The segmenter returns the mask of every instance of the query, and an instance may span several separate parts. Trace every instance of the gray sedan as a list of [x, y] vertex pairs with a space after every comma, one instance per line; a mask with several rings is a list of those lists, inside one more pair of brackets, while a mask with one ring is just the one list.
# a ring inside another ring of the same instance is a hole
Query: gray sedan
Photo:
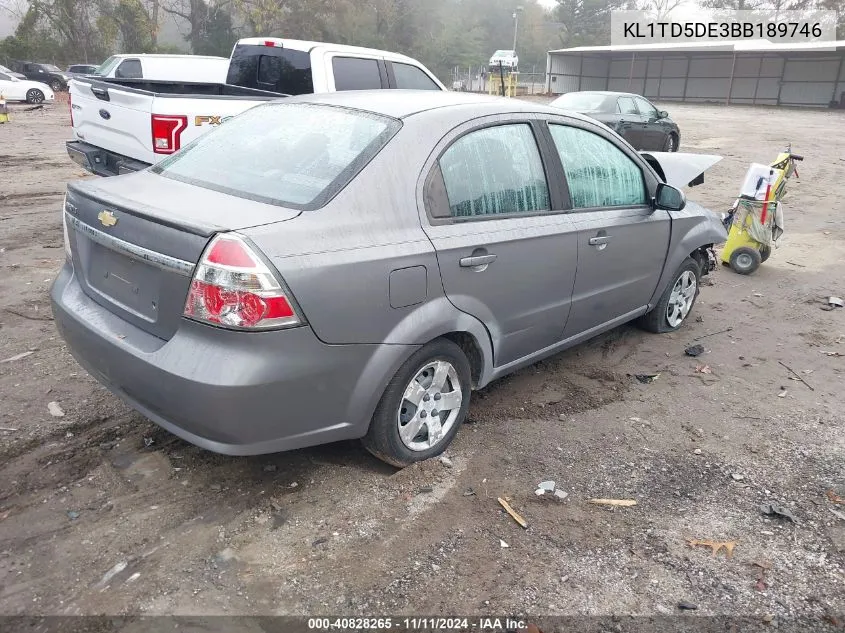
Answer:
[[254, 107], [144, 172], [69, 184], [63, 213], [67, 260], [50, 290], [56, 323], [75, 358], [106, 387], [166, 430], [209, 450], [236, 455], [267, 453], [358, 437], [373, 454], [398, 467], [439, 454], [451, 442], [466, 416], [471, 390], [633, 319], [655, 333], [676, 330], [687, 320], [699, 291], [699, 279], [713, 268], [711, 246], [727, 237], [719, 219], [661, 180], [637, 152], [607, 128], [590, 119], [533, 103], [455, 93], [394, 90], [294, 97]]

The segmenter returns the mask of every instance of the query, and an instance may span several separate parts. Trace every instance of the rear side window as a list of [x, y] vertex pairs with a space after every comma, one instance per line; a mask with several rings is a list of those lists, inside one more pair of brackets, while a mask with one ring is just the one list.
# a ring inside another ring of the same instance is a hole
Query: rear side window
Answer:
[[513, 124], [484, 128], [467, 134], [457, 139], [444, 153], [439, 160], [452, 217], [485, 216], [543, 211], [550, 209], [550, 199], [542, 162], [532, 130], [528, 124]]
[[440, 90], [440, 87], [427, 75], [419, 68], [415, 66], [407, 64], [394, 62], [392, 66], [395, 78], [396, 88], [401, 89], [430, 90]]
[[140, 59], [125, 59], [118, 67], [115, 73], [115, 77], [120, 78], [135, 79], [139, 79], [143, 77]]
[[639, 114], [639, 113], [633, 99], [629, 97], [620, 97], [618, 100], [618, 107], [617, 111], [622, 114]]
[[646, 202], [646, 191], [642, 171], [637, 164], [612, 142], [594, 133], [578, 128], [552, 124], [549, 128], [565, 171], [573, 209], [644, 205]]
[[308, 52], [277, 47], [253, 45], [239, 45], [235, 49], [231, 58], [226, 83], [233, 85], [292, 95], [313, 93], [313, 85], [310, 56]]
[[336, 91], [353, 90], [381, 89], [382, 86], [378, 60], [374, 59], [343, 57], [334, 57], [332, 63]]
[[319, 208], [351, 181], [354, 177], [389, 140], [402, 125], [398, 120], [361, 111], [323, 105], [273, 102], [252, 108], [196, 140], [181, 151], [165, 159], [151, 169], [154, 173], [201, 187], [248, 199], [299, 209]]

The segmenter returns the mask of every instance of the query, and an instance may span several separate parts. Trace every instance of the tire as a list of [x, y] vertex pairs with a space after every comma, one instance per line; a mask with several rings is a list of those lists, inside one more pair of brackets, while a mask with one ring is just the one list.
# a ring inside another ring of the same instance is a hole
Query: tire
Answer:
[[55, 92], [59, 92], [64, 89], [63, 88], [63, 84], [59, 81], [58, 80], [54, 80], [49, 83], [51, 89]]
[[768, 246], [761, 246], [760, 250], [761, 262], [762, 263], [766, 261], [770, 257], [771, 253], [771, 248]]
[[38, 104], [43, 103], [45, 99], [45, 95], [41, 90], [34, 88], [31, 89], [26, 92], [26, 102], [32, 104]]
[[[375, 456], [393, 466], [402, 467], [436, 456], [444, 451], [457, 433], [467, 414], [471, 392], [471, 369], [466, 354], [454, 343], [445, 339], [436, 339], [415, 352], [400, 368], [388, 384], [372, 418], [368, 432], [362, 441], [365, 448]], [[432, 411], [436, 411], [440, 426], [440, 437], [430, 435], [431, 429], [428, 425]], [[448, 410], [437, 411], [437, 402], [447, 402], [456, 405]], [[432, 381], [443, 377], [442, 389], [438, 389]], [[418, 408], [414, 403], [415, 399], [419, 404]], [[456, 390], [461, 392], [454, 396]]]
[[671, 132], [667, 137], [666, 143], [665, 144], [664, 151], [669, 152], [677, 152], [679, 148], [679, 141], [677, 135]]
[[739, 247], [732, 252], [729, 262], [732, 269], [739, 274], [748, 275], [756, 271], [762, 261], [762, 257], [761, 253], [758, 249], [749, 247]]
[[674, 331], [680, 328], [692, 311], [700, 290], [700, 280], [701, 272], [699, 263], [689, 257], [684, 260], [661, 296], [654, 308], [640, 318], [638, 323], [643, 329], [655, 333], [665, 333]]

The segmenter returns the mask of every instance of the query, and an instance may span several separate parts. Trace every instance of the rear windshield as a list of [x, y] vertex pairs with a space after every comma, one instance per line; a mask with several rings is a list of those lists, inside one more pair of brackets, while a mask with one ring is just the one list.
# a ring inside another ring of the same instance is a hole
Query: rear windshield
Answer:
[[314, 209], [322, 206], [347, 184], [392, 137], [402, 124], [398, 120], [357, 110], [323, 105], [273, 102], [253, 108], [200, 137], [181, 151], [163, 160], [150, 170], [162, 176], [243, 198], [299, 209]]
[[291, 95], [314, 93], [310, 57], [308, 52], [272, 46], [248, 45], [239, 45], [234, 48], [230, 63], [226, 83], [234, 85]]
[[611, 96], [596, 93], [576, 92], [564, 94], [550, 104], [554, 106], [577, 111], [611, 111], [615, 110], [615, 102], [611, 104]]

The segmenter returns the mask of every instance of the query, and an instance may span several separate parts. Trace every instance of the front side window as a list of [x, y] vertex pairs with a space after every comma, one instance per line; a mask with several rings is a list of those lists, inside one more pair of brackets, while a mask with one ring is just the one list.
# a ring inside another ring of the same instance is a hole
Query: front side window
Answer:
[[545, 174], [537, 145], [530, 126], [526, 124], [513, 124], [485, 128], [466, 134], [453, 143], [444, 153], [439, 160], [452, 217], [468, 217], [543, 211], [550, 209], [550, 200]]
[[647, 198], [645, 185], [640, 167], [612, 142], [597, 134], [578, 128], [555, 124], [551, 124], [549, 128], [555, 145], [563, 165], [567, 180], [573, 209], [612, 207], [628, 207], [646, 204]]
[[649, 102], [643, 98], [637, 97], [636, 100], [640, 113], [650, 118], [656, 118], [658, 113], [655, 107]]
[[348, 183], [390, 139], [402, 125], [398, 120], [361, 111], [323, 105], [270, 102], [250, 109], [214, 130], [201, 136], [185, 148], [152, 167], [154, 173], [190, 184], [240, 197], [293, 208], [315, 208], [321, 206]]
[[393, 62], [392, 66], [394, 73], [397, 89], [432, 90], [440, 90], [440, 87], [427, 75], [422, 70], [415, 66], [403, 63]]
[[353, 90], [382, 89], [378, 60], [374, 59], [343, 57], [335, 57], [332, 62], [336, 91]]

